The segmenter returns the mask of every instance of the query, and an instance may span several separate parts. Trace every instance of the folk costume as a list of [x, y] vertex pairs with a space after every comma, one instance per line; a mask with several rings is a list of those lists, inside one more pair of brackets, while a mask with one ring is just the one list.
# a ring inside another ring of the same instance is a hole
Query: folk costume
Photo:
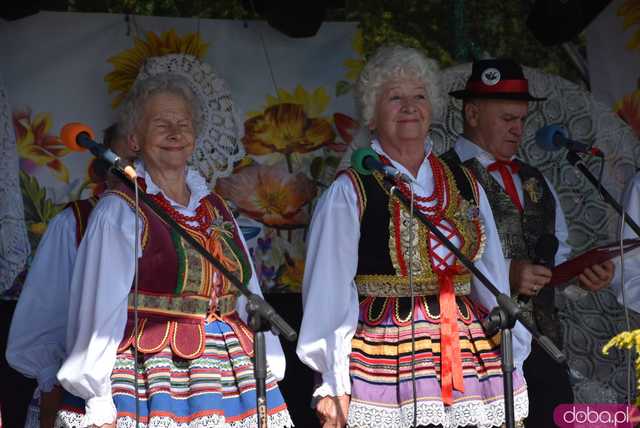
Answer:
[[57, 384], [56, 375], [66, 355], [65, 343], [70, 282], [79, 243], [82, 238], [90, 214], [97, 201], [97, 196], [82, 200], [72, 201], [61, 212], [51, 219], [41, 240], [30, 267], [12, 319], [6, 354], [8, 363], [17, 371], [27, 377], [37, 379], [38, 386], [27, 413], [26, 427], [39, 427], [39, 397], [42, 392], [49, 392]]
[[[123, 186], [106, 193], [94, 210], [84, 240], [79, 249], [71, 287], [70, 313], [68, 343], [69, 355], [58, 374], [62, 386], [76, 397], [66, 397], [63, 409], [59, 414], [57, 424], [64, 427], [100, 425], [116, 419], [118, 427], [136, 427], [136, 393], [140, 404], [139, 421], [144, 427], [255, 427], [255, 384], [252, 361], [252, 335], [245, 323], [244, 302], [225, 278], [144, 205], [135, 211], [132, 192]], [[141, 189], [153, 198], [196, 239], [257, 294], [261, 292], [241, 234], [231, 214], [222, 199], [210, 193], [202, 176], [193, 170], [187, 169], [186, 180], [191, 194], [188, 206], [182, 206], [168, 198], [145, 171], [142, 163], [137, 163]], [[269, 426], [279, 427], [293, 426], [276, 383], [284, 374], [285, 362], [278, 339], [269, 333], [267, 337], [268, 365], [267, 394]], [[140, 223], [139, 250], [138, 338], [134, 338], [134, 231], [136, 214]], [[137, 349], [139, 373], [134, 372], [134, 356]]]
[[[486, 336], [479, 322], [480, 317], [496, 305], [495, 299], [427, 229], [417, 218], [412, 221], [407, 209], [384, 189], [381, 177], [376, 174], [368, 176], [349, 170], [338, 177], [317, 203], [311, 225], [303, 286], [304, 314], [297, 351], [303, 362], [322, 374], [322, 383], [314, 393], [315, 397], [351, 394], [348, 427], [410, 427], [413, 421], [411, 326], [412, 310], [415, 324], [417, 425], [494, 427], [504, 423], [502, 376], [499, 346]], [[432, 153], [432, 142], [425, 143], [425, 158], [412, 182], [418, 207], [451, 239], [502, 292], [509, 293], [506, 271], [485, 193], [462, 167], [453, 171]], [[528, 407], [526, 387], [520, 372], [514, 372], [516, 419], [521, 420], [526, 416]], [[514, 330], [516, 364], [520, 368], [529, 338], [520, 325]], [[374, 140], [371, 147], [396, 169], [411, 177], [407, 169], [387, 156], [378, 142]], [[412, 269], [415, 303], [412, 309], [408, 281], [409, 265]], [[401, 191], [407, 192], [409, 188], [400, 185]], [[413, 223], [413, 242], [409, 227]]]
[[[557, 195], [550, 184], [538, 169], [515, 158], [508, 161], [498, 161], [490, 154], [462, 135], [457, 140], [454, 147], [441, 157], [450, 165], [463, 165], [471, 171], [487, 193], [497, 228], [508, 272], [512, 259], [534, 260], [536, 244], [543, 234], [554, 234], [560, 243], [554, 259], [556, 265], [566, 261], [572, 249], [567, 245], [568, 229]], [[530, 354], [524, 364], [524, 373], [529, 393], [529, 415], [525, 426], [535, 428], [553, 424], [553, 410], [558, 404], [574, 402], [567, 364], [557, 364], [537, 343], [532, 343]], [[510, 59], [489, 59], [473, 62], [471, 75], [464, 89], [451, 92], [452, 96], [463, 99], [489, 99], [527, 101], [541, 101], [545, 99], [531, 95], [521, 67]], [[541, 333], [552, 339], [557, 346], [562, 348], [562, 331], [555, 302], [555, 292], [553, 288], [543, 287], [538, 294], [520, 306], [523, 312]]]

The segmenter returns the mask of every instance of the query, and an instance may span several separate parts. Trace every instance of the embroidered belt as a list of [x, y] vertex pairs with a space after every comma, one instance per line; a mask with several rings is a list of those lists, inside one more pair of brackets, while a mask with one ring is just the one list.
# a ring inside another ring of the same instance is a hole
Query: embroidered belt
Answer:
[[[378, 297], [410, 297], [411, 295], [409, 287], [408, 278], [391, 275], [357, 275], [355, 279], [356, 284], [359, 295]], [[432, 278], [418, 277], [413, 277], [413, 283], [414, 295], [437, 295], [440, 291], [440, 285], [437, 277]], [[453, 280], [453, 288], [455, 295], [466, 295], [470, 294], [471, 288], [470, 282], [471, 278], [471, 274], [463, 274], [461, 275], [456, 275]]]

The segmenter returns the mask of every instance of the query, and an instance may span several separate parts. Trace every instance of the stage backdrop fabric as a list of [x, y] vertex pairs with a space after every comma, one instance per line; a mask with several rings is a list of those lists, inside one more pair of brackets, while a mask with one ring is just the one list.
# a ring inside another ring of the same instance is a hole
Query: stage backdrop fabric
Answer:
[[11, 105], [11, 124], [15, 129], [17, 150], [20, 160], [20, 190], [25, 200], [25, 221], [31, 245], [34, 249], [48, 222], [69, 200], [88, 196], [99, 188], [91, 179], [90, 156], [87, 152], [70, 152], [57, 137], [63, 124], [82, 121], [99, 133], [116, 119], [118, 105], [147, 57], [167, 54], [187, 54], [202, 61], [196, 80], [205, 78], [203, 93], [225, 84], [234, 101], [233, 115], [238, 129], [238, 149], [221, 162], [227, 167], [222, 176], [209, 176], [210, 184], [230, 201], [249, 244], [263, 288], [272, 291], [299, 291], [303, 273], [305, 238], [314, 202], [334, 177], [337, 166], [357, 126], [351, 89], [362, 63], [362, 42], [355, 23], [324, 23], [315, 37], [300, 39], [289, 38], [261, 22], [127, 16], [114, 14], [88, 14], [43, 12], [17, 21], [2, 23], [0, 35], [0, 61]]

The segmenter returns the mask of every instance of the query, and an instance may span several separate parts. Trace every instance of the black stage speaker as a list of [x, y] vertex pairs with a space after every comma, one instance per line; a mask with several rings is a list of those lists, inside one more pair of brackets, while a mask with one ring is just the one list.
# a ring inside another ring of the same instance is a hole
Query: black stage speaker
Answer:
[[567, 42], [582, 32], [587, 26], [612, 0], [536, 0], [531, 9], [527, 21], [527, 25], [537, 40], [546, 46], [551, 46]]

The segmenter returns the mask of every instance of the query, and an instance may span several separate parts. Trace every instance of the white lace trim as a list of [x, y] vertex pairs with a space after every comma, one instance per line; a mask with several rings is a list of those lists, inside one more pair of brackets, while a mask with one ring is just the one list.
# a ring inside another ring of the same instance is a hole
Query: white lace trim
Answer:
[[[479, 400], [455, 404], [445, 408], [442, 402], [418, 402], [417, 407], [418, 416], [417, 421], [418, 425], [440, 425], [444, 428], [451, 428], [464, 427], [470, 425], [480, 428], [489, 428], [502, 425], [505, 421], [504, 412], [504, 402], [500, 400], [487, 404]], [[413, 421], [413, 403], [409, 402], [400, 408], [386, 408], [353, 401], [349, 409], [348, 420], [348, 428], [411, 428]], [[514, 412], [516, 421], [522, 420], [528, 416], [528, 394], [524, 392], [514, 396]]]
[[0, 235], [3, 243], [0, 249], [0, 293], [10, 288], [17, 276], [23, 269], [31, 249], [27, 234], [25, 221], [22, 195], [19, 180], [19, 166], [15, 135], [8, 98], [4, 82], [0, 76], [0, 172], [0, 217]]
[[138, 74], [137, 80], [142, 80], [151, 76], [163, 73], [178, 74], [187, 79], [191, 88], [201, 100], [201, 129], [190, 164], [202, 174], [212, 189], [217, 178], [230, 175], [233, 170], [234, 163], [244, 157], [245, 153], [244, 147], [240, 142], [244, 128], [242, 121], [234, 106], [230, 91], [226, 82], [216, 74], [211, 66], [190, 55], [182, 54], [169, 54], [164, 56], [148, 58]]
[[[180, 423], [169, 417], [151, 417], [149, 425], [139, 424], [138, 427], [147, 428], [253, 428], [257, 426], [256, 415], [233, 423], [226, 423], [224, 416], [218, 415], [210, 415], [193, 420], [192, 422]], [[84, 419], [84, 415], [78, 413], [66, 411], [59, 411], [55, 424], [55, 428], [83, 428], [88, 426]], [[269, 416], [267, 425], [271, 428], [288, 428], [294, 426], [289, 414], [288, 410], [282, 410], [275, 414]], [[117, 420], [116, 428], [136, 428], [135, 419], [130, 417], [122, 417]]]

